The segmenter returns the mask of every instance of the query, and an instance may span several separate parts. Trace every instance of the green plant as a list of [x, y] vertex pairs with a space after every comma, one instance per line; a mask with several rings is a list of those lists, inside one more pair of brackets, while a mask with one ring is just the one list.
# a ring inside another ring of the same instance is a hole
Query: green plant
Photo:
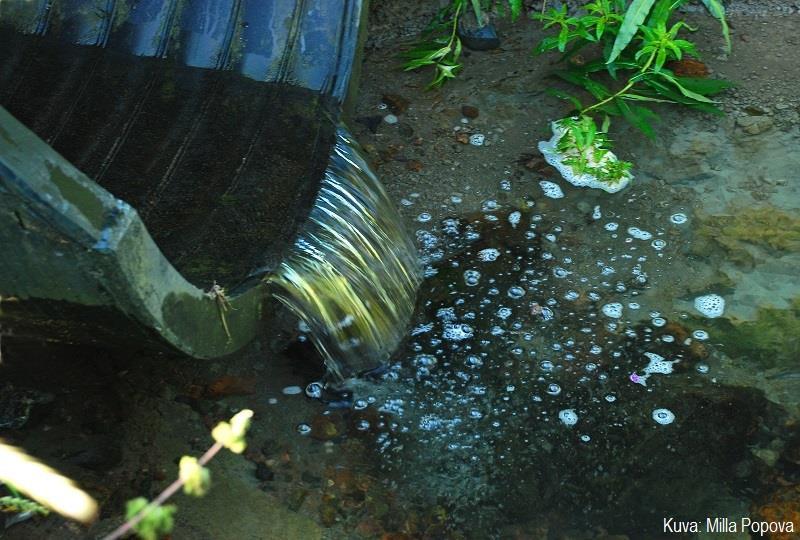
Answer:
[[5, 481], [4, 485], [10, 494], [6, 496], [0, 497], [0, 512], [7, 513], [27, 513], [44, 515], [48, 515], [50, 512], [47, 508], [35, 501], [25, 497], [11, 484]]
[[200, 458], [183, 455], [179, 465], [179, 476], [151, 502], [143, 497], [129, 500], [126, 505], [126, 522], [104, 538], [103, 540], [116, 540], [133, 531], [144, 540], [156, 540], [170, 533], [174, 525], [174, 515], [177, 510], [175, 505], [163, 504], [182, 487], [185, 494], [199, 497], [205, 495], [210, 486], [210, 471], [204, 466], [224, 447], [235, 453], [240, 454], [246, 449], [245, 435], [249, 427], [253, 412], [245, 409], [233, 416], [229, 422], [221, 422], [211, 431], [215, 442]]
[[[571, 17], [564, 6], [533, 15], [545, 28], [557, 30], [557, 34], [543, 38], [534, 51], [539, 54], [549, 51], [560, 51], [565, 68], [556, 70], [554, 75], [587, 91], [597, 101], [585, 106], [574, 94], [552, 89], [551, 94], [570, 101], [576, 108], [578, 121], [570, 124], [559, 146], [576, 152], [582, 140], [576, 135], [579, 131], [584, 139], [607, 131], [611, 117], [620, 116], [652, 139], [656, 133], [654, 124], [658, 117], [645, 103], [673, 103], [715, 114], [722, 114], [710, 97], [732, 86], [729, 81], [680, 76], [669, 68], [668, 62], [689, 57], [700, 58], [695, 46], [691, 41], [678, 37], [682, 30], [695, 31], [685, 21], [669, 22], [676, 10], [689, 0], [634, 0], [627, 6], [625, 0], [593, 0], [584, 6], [585, 15]], [[710, 13], [721, 22], [726, 48], [730, 49], [730, 39], [723, 6], [718, 0], [702, 0]], [[604, 180], [616, 177], [630, 168], [630, 163], [610, 160]], [[587, 62], [577, 57], [578, 52], [591, 45], [599, 51], [600, 57]], [[581, 171], [585, 158], [570, 156], [564, 162]], [[603, 115], [603, 129], [598, 130], [594, 118]], [[601, 147], [608, 150], [608, 139], [603, 139]], [[631, 48], [631, 42], [639, 45]], [[618, 89], [611, 88], [618, 83]]]
[[[493, 0], [452, 0], [440, 10], [423, 32], [422, 39], [400, 55], [405, 61], [402, 67], [407, 71], [434, 65], [435, 71], [433, 80], [427, 85], [427, 89], [438, 88], [446, 81], [455, 77], [462, 67], [459, 61], [462, 50], [461, 40], [458, 36], [458, 27], [460, 19], [468, 10], [472, 10], [479, 25], [484, 26], [484, 14], [489, 11], [496, 11], [502, 15], [505, 11], [505, 3]], [[522, 9], [522, 0], [506, 0], [513, 21], [520, 16]]]

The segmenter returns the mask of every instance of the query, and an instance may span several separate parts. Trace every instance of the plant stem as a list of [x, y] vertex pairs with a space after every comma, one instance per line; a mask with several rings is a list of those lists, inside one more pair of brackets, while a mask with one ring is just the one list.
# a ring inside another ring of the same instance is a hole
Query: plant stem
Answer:
[[[581, 116], [592, 110], [600, 107], [622, 95], [632, 88], [638, 81], [632, 81], [633, 77], [631, 77], [626, 85], [620, 90], [611, 96], [581, 111]], [[643, 67], [641, 69], [637, 75], [645, 73], [652, 63], [655, 57], [657, 50], [654, 50]]]
[[[165, 489], [149, 504], [137, 514], [101, 540], [115, 540], [123, 536], [132, 530], [137, 525], [154, 509], [160, 506], [179, 490], [183, 486], [184, 482], [180, 477], [174, 481]], [[201, 467], [210, 461], [223, 447], [223, 443], [217, 442], [199, 458], [198, 463]]]

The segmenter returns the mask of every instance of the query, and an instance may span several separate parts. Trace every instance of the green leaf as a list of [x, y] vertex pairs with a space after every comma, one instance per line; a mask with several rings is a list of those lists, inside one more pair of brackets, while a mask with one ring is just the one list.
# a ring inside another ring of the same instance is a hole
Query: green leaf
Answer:
[[556, 97], [569, 101], [579, 110], [583, 108], [582, 104], [578, 98], [566, 92], [556, 89], [546, 89], [546, 92]]
[[608, 133], [609, 127], [610, 129], [611, 121], [610, 116], [606, 114], [604, 117], [601, 127], [601, 132], [606, 133]]
[[644, 107], [630, 105], [623, 100], [618, 98], [616, 101], [623, 116], [626, 120], [645, 134], [648, 138], [655, 139], [655, 131], [652, 125], [652, 121], [657, 120], [656, 114]]
[[693, 100], [700, 102], [710, 103], [714, 103], [714, 101], [706, 97], [683, 86], [675, 77], [668, 74], [664, 72], [660, 72], [660, 75], [666, 79], [671, 82], [677, 87], [681, 94]]
[[633, 0], [626, 12], [621, 26], [618, 33], [610, 55], [607, 59], [607, 63], [612, 63], [627, 46], [636, 34], [640, 26], [644, 21], [648, 13], [656, 0]]
[[702, 95], [715, 95], [736, 85], [730, 81], [719, 79], [698, 78], [686, 77], [681, 77], [675, 76], [674, 78], [685, 88]]
[[521, 14], [522, 10], [522, 0], [507, 0], [510, 8], [512, 21], [516, 21]]
[[675, 90], [671, 87], [659, 81], [652, 79], [647, 79], [643, 82], [652, 89], [657, 94], [673, 101], [707, 113], [722, 115], [722, 111], [712, 104], [699, 102], [687, 98], [679, 92]]
[[719, 0], [701, 0], [711, 15], [720, 22], [724, 39], [726, 44], [726, 52], [730, 53], [732, 48], [729, 28], [727, 22], [724, 7]]
[[642, 101], [654, 102], [665, 103], [675, 103], [675, 101], [666, 99], [662, 99], [649, 96], [645, 95], [629, 93], [626, 93], [619, 97], [627, 100]]
[[143, 519], [133, 529], [142, 540], [158, 540], [171, 532], [174, 526], [174, 514], [177, 509], [175, 505], [169, 505], [150, 507], [147, 499], [141, 497], [127, 501], [126, 506], [126, 519], [129, 520], [143, 511], [147, 512]]

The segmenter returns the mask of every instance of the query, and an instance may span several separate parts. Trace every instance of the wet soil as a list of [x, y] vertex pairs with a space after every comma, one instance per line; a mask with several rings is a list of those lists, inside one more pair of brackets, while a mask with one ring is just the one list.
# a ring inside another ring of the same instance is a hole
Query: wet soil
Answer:
[[[101, 521], [87, 530], [53, 516], [26, 521], [2, 532], [3, 538], [96, 538], [118, 525], [125, 500], [137, 496], [152, 497], [174, 478], [181, 454], [200, 455], [211, 443], [208, 429], [243, 406], [256, 412], [245, 455], [222, 454], [211, 463], [214, 486], [206, 498], [175, 497], [179, 508], [173, 538], [383, 538], [660, 538], [653, 524], [665, 508], [683, 514], [789, 516], [798, 503], [800, 460], [797, 353], [779, 366], [754, 365], [713, 338], [706, 351], [684, 351], [687, 368], [654, 394], [616, 379], [615, 395], [627, 405], [610, 417], [598, 411], [609, 388], [575, 383], [577, 373], [562, 372], [561, 386], [575, 390], [550, 405], [552, 415], [576, 402], [593, 403], [577, 413], [596, 429], [588, 446], [576, 433], [519, 413], [506, 427], [484, 426], [491, 436], [479, 455], [497, 458], [477, 468], [448, 458], [426, 430], [417, 428], [438, 394], [401, 359], [400, 377], [415, 381], [398, 391], [418, 393], [418, 402], [406, 421], [372, 403], [362, 408], [339, 409], [281, 390], [320, 379], [319, 357], [301, 340], [288, 313], [277, 313], [265, 340], [233, 358], [205, 363], [144, 353], [25, 343], [3, 335], [2, 382], [46, 398], [32, 400], [22, 425], [0, 430], [0, 435], [76, 479], [102, 504]], [[800, 17], [791, 3], [734, 3], [730, 8], [735, 50], [725, 57], [716, 22], [698, 13], [688, 18], [701, 29], [694, 36], [713, 75], [737, 81], [737, 88], [721, 96], [724, 119], [663, 108], [659, 138], [651, 143], [621, 123], [613, 127], [619, 155], [636, 163], [637, 184], [614, 199], [561, 184], [566, 196], [560, 203], [543, 198], [537, 181], [554, 176], [536, 156], [535, 142], [549, 137], [548, 123], [569, 110], [544, 91], [557, 83], [546, 78], [550, 59], [529, 56], [540, 34], [535, 24], [498, 22], [503, 42], [500, 50], [468, 54], [462, 75], [439, 91], [424, 92], [430, 74], [398, 71], [395, 39], [409, 37], [426, 22], [430, 8], [424, 2], [374, 3], [371, 14], [372, 34], [365, 57], [353, 129], [411, 230], [432, 229], [447, 217], [477, 216], [486, 200], [499, 199], [504, 217], [534, 199], [547, 216], [572, 215], [563, 226], [576, 259], [591, 261], [593, 240], [605, 248], [605, 231], [589, 228], [594, 205], [619, 221], [659, 226], [678, 210], [699, 221], [725, 213], [734, 205], [768, 204], [796, 218], [798, 207], [796, 174], [800, 104], [795, 89], [800, 69], [791, 54]], [[755, 323], [767, 297], [775, 309], [786, 308], [798, 292], [795, 249], [779, 250], [748, 242], [749, 263], [727, 261], [732, 243], [689, 257], [695, 237], [682, 233], [666, 237], [681, 269], [656, 261], [651, 277], [660, 283], [656, 291], [641, 290], [642, 303], [672, 313], [690, 309], [692, 296], [714, 285], [726, 293], [736, 323]], [[466, 257], [464, 247], [455, 247], [435, 263], [444, 273], [423, 284], [416, 324], [429, 323], [448, 302], [447, 265]], [[624, 419], [656, 404], [653, 396], [675, 403], [677, 437], [644, 417], [625, 424]], [[644, 344], [616, 335], [615, 344], [632, 363], [639, 359]], [[485, 134], [488, 145], [472, 146], [458, 141], [460, 132]], [[398, 124], [385, 123], [382, 102], [396, 103]], [[671, 333], [689, 332], [704, 320], [686, 318]], [[403, 359], [418, 353], [411, 338], [399, 353]], [[487, 374], [498, 389], [505, 378], [500, 369]], [[476, 108], [477, 116], [462, 123], [464, 105]], [[696, 368], [701, 361], [712, 368], [707, 378], [699, 377]], [[457, 370], [448, 367], [435, 376], [446, 382]], [[640, 330], [649, 324], [645, 306], [642, 319], [630, 323]], [[463, 351], [450, 350], [443, 357], [454, 363]], [[392, 397], [399, 387], [386, 383], [385, 396]], [[310, 437], [298, 434], [300, 424], [310, 426]], [[500, 455], [508, 455], [513, 466], [503, 466]], [[645, 500], [654, 512], [639, 514]]]

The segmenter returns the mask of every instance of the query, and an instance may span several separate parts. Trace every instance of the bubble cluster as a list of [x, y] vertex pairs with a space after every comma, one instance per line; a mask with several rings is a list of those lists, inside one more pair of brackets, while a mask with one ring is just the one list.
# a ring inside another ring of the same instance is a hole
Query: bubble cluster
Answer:
[[578, 416], [574, 409], [565, 409], [558, 412], [559, 419], [564, 425], [569, 426], [574, 426], [578, 421]]
[[554, 199], [559, 199], [564, 197], [564, 193], [559, 185], [553, 182], [543, 180], [543, 181], [538, 182], [545, 196]]
[[716, 294], [710, 294], [695, 298], [694, 305], [695, 309], [706, 317], [711, 318], [716, 318], [723, 315], [725, 307], [725, 302], [722, 297]]
[[601, 310], [604, 315], [610, 318], [618, 319], [622, 317], [623, 309], [623, 305], [620, 303], [609, 303], [602, 306]]

